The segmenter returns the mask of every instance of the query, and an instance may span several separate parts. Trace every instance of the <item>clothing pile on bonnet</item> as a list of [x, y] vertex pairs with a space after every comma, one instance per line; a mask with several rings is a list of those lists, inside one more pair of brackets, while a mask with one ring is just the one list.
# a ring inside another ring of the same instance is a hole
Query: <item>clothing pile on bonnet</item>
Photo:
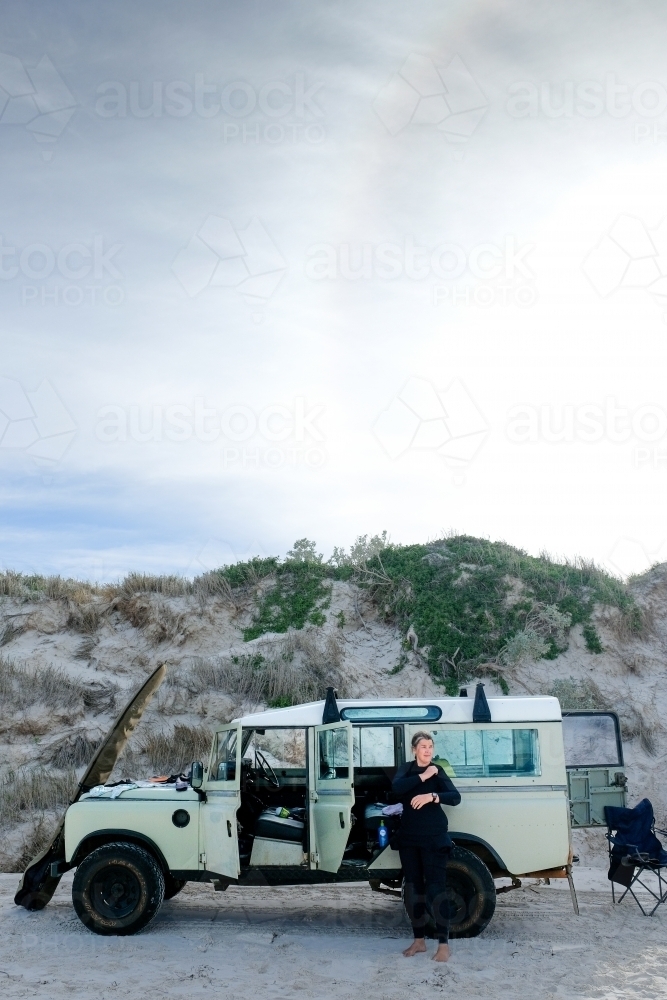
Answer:
[[188, 780], [189, 776], [181, 775], [174, 775], [170, 776], [157, 776], [148, 780], [126, 779], [104, 785], [94, 786], [89, 793], [89, 797], [116, 799], [125, 792], [137, 788], [169, 788], [178, 792], [185, 791], [191, 787]]

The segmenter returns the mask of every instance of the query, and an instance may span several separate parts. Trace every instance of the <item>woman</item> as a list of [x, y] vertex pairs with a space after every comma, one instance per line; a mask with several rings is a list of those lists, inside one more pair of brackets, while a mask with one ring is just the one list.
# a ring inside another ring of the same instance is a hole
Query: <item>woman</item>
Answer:
[[441, 768], [431, 763], [434, 747], [432, 736], [425, 732], [416, 732], [412, 738], [411, 745], [415, 759], [399, 768], [393, 781], [392, 790], [404, 806], [397, 840], [405, 879], [405, 905], [413, 928], [414, 943], [402, 953], [407, 957], [426, 951], [424, 928], [428, 918], [426, 902], [434, 919], [439, 943], [433, 958], [437, 961], [447, 961], [450, 956], [448, 941], [448, 902], [446, 896], [446, 866], [452, 843], [448, 833], [448, 822], [441, 805], [459, 805], [461, 795]]

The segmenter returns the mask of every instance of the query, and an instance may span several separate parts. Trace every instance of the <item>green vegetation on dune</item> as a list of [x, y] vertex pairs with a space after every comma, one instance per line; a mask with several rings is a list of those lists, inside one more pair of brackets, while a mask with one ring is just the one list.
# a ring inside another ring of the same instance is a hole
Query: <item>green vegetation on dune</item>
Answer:
[[[404, 636], [404, 652], [394, 669], [398, 671], [409, 661], [408, 650], [418, 653], [431, 672], [452, 693], [475, 673], [490, 673], [504, 687], [503, 670], [539, 658], [554, 659], [567, 648], [571, 627], [580, 626], [589, 653], [598, 655], [604, 649], [592, 615], [596, 606], [618, 609], [626, 635], [641, 635], [644, 625], [643, 614], [625, 584], [586, 561], [558, 562], [545, 555], [534, 557], [504, 543], [457, 535], [422, 545], [392, 546], [385, 533], [371, 537], [361, 535], [348, 551], [337, 547], [326, 563], [312, 540], [299, 539], [283, 560], [276, 557], [259, 557], [202, 574], [193, 580], [132, 573], [116, 584], [93, 585], [54, 577], [25, 576], [10, 572], [0, 574], [0, 598], [30, 602], [47, 598], [66, 600], [69, 609], [68, 626], [86, 635], [95, 631], [103, 617], [117, 611], [156, 644], [179, 633], [182, 618], [163, 603], [153, 609], [141, 595], [154, 592], [162, 597], [192, 597], [202, 601], [239, 595], [243, 607], [250, 598], [255, 606], [253, 618], [242, 633], [246, 642], [268, 633], [286, 633], [324, 624], [334, 580], [348, 581], [366, 590], [384, 620], [397, 625]], [[0, 645], [8, 643], [26, 627], [23, 619], [11, 620], [0, 637]], [[346, 617], [339, 611], [335, 624], [344, 629]]]
[[324, 610], [329, 606], [332, 570], [315, 551], [315, 544], [304, 539], [297, 542], [283, 563], [274, 562], [275, 583], [260, 596], [258, 610], [252, 625], [243, 631], [244, 641], [252, 640], [268, 632], [285, 633], [291, 628], [299, 630], [308, 625], [323, 625], [325, 621]]
[[636, 632], [641, 629], [641, 617], [624, 584], [590, 563], [557, 563], [545, 555], [536, 558], [508, 545], [459, 535], [426, 545], [387, 548], [367, 564], [366, 581], [386, 618], [395, 618], [406, 630], [412, 626], [432, 673], [453, 690], [481, 664], [511, 665], [528, 656], [554, 658], [567, 647], [567, 635], [572, 625], [581, 624], [589, 652], [602, 652], [601, 642], [591, 617], [596, 604], [615, 607], [628, 616]]
[[[246, 642], [270, 631], [280, 632], [323, 623], [332, 579], [348, 579], [367, 590], [385, 621], [396, 622], [406, 635], [405, 648], [417, 647], [432, 673], [452, 693], [479, 668], [496, 677], [504, 688], [502, 669], [528, 659], [555, 658], [567, 648], [570, 627], [580, 625], [589, 652], [600, 653], [603, 647], [592, 617], [595, 605], [617, 608], [625, 617], [629, 630], [638, 634], [642, 627], [641, 613], [624, 584], [589, 562], [559, 563], [545, 555], [535, 558], [509, 545], [465, 536], [450, 537], [424, 545], [393, 546], [382, 536], [370, 540], [359, 539], [349, 556], [337, 549], [333, 559], [325, 563], [312, 542], [302, 538], [284, 561], [262, 560], [262, 568], [275, 579], [261, 596], [254, 622], [243, 632]], [[232, 586], [232, 575], [249, 573], [250, 563], [223, 570]]]
[[258, 612], [254, 621], [243, 633], [244, 642], [254, 639], [268, 632], [285, 633], [289, 628], [302, 629], [308, 624], [323, 625], [326, 620], [323, 611], [328, 606], [330, 598], [330, 583], [327, 579], [327, 568], [318, 564], [294, 564], [287, 562], [278, 567], [276, 574], [276, 582], [259, 600]]

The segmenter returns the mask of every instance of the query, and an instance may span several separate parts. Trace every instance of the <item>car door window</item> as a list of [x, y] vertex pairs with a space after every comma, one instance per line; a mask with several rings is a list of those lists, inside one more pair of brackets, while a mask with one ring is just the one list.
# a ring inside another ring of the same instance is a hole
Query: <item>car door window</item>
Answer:
[[212, 761], [211, 774], [211, 780], [218, 781], [232, 781], [236, 778], [237, 730], [233, 729], [217, 733], [215, 750]]
[[259, 750], [273, 768], [277, 770], [305, 770], [306, 764], [306, 734], [304, 728], [277, 728], [264, 730], [260, 732], [254, 731], [244, 752], [244, 756], [254, 758], [255, 751]]
[[318, 774], [320, 780], [328, 780], [348, 777], [350, 764], [348, 752], [348, 737], [346, 728], [339, 728], [319, 732], [318, 747]]
[[571, 768], [600, 767], [618, 767], [623, 765], [622, 750], [618, 719], [614, 713], [592, 712], [581, 712], [571, 713], [563, 712], [563, 734], [566, 766]]
[[353, 741], [354, 763], [355, 767], [393, 767], [395, 763], [395, 742], [393, 726], [362, 726], [353, 728]]

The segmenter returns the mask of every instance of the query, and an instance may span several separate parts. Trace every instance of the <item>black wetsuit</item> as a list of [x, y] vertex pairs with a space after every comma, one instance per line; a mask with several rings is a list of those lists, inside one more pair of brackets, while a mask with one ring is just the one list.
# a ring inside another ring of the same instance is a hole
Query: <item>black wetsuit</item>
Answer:
[[[400, 767], [392, 784], [392, 790], [404, 807], [397, 839], [405, 880], [405, 902], [415, 938], [423, 937], [429, 909], [435, 922], [439, 942], [447, 942], [449, 929], [449, 910], [446, 887], [446, 866], [452, 843], [448, 833], [448, 822], [441, 805], [458, 805], [461, 800], [460, 794], [442, 769], [438, 767], [438, 774], [422, 782], [420, 775], [426, 770], [413, 761]], [[438, 795], [439, 802], [427, 803], [419, 809], [411, 807], [411, 800], [417, 795], [434, 792]]]

